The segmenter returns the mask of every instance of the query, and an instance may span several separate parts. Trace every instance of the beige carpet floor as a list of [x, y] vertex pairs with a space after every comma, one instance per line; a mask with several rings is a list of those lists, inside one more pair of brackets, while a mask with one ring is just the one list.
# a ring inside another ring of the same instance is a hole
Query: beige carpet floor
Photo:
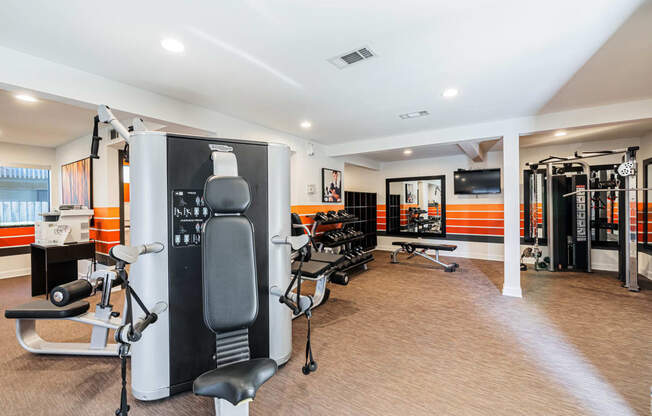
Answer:
[[[309, 377], [301, 374], [306, 327], [304, 318], [294, 322], [293, 357], [259, 392], [251, 407], [251, 415], [649, 415], [652, 378], [652, 290], [633, 294], [620, 287], [613, 273], [561, 274], [529, 271], [523, 275], [524, 299], [501, 297], [502, 263], [460, 259], [461, 271], [447, 274], [419, 259], [390, 264], [388, 252], [376, 252], [377, 260], [370, 264], [370, 270], [353, 277], [348, 287], [332, 286], [331, 300], [314, 312], [313, 343], [319, 370]], [[14, 337], [14, 322], [0, 318], [0, 414], [6, 416], [55, 415], [112, 415], [119, 400], [119, 363], [118, 358], [39, 356], [22, 351]], [[212, 401], [187, 393], [153, 403], [132, 402], [132, 415], [212, 415]], [[82, 341], [90, 332], [83, 326], [69, 322], [41, 322], [36, 326], [46, 340]], [[29, 300], [29, 278], [0, 279], [0, 310]], [[116, 296], [115, 304], [119, 307], [123, 300]]]

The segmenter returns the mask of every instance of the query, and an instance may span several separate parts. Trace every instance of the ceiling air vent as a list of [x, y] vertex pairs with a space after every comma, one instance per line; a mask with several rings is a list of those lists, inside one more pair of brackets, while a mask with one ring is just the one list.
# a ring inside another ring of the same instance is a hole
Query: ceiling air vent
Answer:
[[353, 51], [334, 57], [328, 60], [330, 62], [338, 68], [342, 69], [361, 61], [372, 58], [377, 55], [367, 47], [363, 47]]
[[429, 115], [429, 112], [425, 110], [421, 110], [423, 111], [412, 112], [412, 113], [401, 114], [398, 116], [402, 119], [409, 119], [421, 117]]

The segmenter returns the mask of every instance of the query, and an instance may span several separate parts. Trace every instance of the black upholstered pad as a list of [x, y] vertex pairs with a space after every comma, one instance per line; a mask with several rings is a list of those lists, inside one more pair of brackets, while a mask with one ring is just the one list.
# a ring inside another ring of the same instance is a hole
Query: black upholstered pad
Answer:
[[204, 225], [202, 232], [202, 269], [204, 320], [208, 328], [215, 332], [226, 332], [251, 326], [256, 319], [258, 311], [256, 260], [253, 227], [250, 221], [244, 216], [217, 216], [209, 219]]
[[194, 394], [227, 400], [234, 405], [236, 405], [246, 399], [253, 399], [259, 387], [263, 384], [277, 372], [277, 365], [274, 360], [267, 358], [259, 358], [233, 364], [213, 370], [207, 372], [198, 377], [193, 384]]
[[78, 301], [62, 307], [58, 307], [54, 305], [48, 300], [42, 299], [37, 299], [21, 305], [13, 309], [9, 309], [5, 311], [5, 317], [9, 319], [52, 319], [74, 317], [82, 314], [88, 311], [90, 304], [86, 301]]
[[401, 246], [405, 246], [409, 245], [414, 248], [421, 249], [428, 249], [444, 251], [452, 251], [456, 250], [457, 246], [456, 245], [442, 244], [415, 243], [411, 242], [402, 242], [393, 242], [392, 245]]
[[337, 254], [321, 252], [313, 252], [311, 256], [311, 260], [325, 263], [329, 263], [330, 265], [335, 266], [345, 260], [345, 256]]
[[[316, 278], [327, 270], [332, 266], [327, 263], [316, 261], [303, 262], [302, 271], [303, 276]], [[295, 260], [292, 264], [292, 274], [296, 274], [298, 270], [300, 262]]]
[[209, 207], [216, 213], [242, 213], [249, 207], [251, 200], [249, 186], [246, 180], [240, 176], [224, 177], [211, 176], [206, 182], [204, 189], [204, 199]]

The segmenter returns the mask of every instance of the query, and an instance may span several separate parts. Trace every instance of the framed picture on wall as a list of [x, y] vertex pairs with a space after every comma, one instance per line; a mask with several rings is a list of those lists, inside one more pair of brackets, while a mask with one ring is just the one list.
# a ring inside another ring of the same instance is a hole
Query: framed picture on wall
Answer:
[[411, 204], [416, 203], [416, 199], [414, 191], [414, 184], [410, 183], [406, 183], [405, 186], [405, 200], [406, 204]]
[[92, 198], [92, 160], [90, 157], [61, 166], [61, 188], [62, 192], [61, 199], [63, 205], [82, 205], [91, 208], [93, 203]]
[[342, 175], [341, 171], [326, 168], [322, 168], [322, 202], [342, 202]]

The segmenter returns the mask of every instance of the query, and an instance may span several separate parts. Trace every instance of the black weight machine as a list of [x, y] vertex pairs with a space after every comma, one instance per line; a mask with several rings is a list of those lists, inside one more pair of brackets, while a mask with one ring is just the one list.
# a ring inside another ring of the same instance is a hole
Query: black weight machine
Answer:
[[[569, 270], [591, 272], [591, 253], [592, 241], [606, 240], [604, 235], [618, 233], [619, 259], [619, 278], [630, 291], [638, 291], [638, 262], [637, 247], [638, 235], [637, 212], [637, 192], [645, 189], [637, 187], [637, 172], [636, 153], [639, 147], [631, 147], [624, 149], [579, 153], [566, 157], [551, 156], [536, 163], [527, 163], [528, 169], [524, 173], [524, 241], [534, 245], [525, 249], [521, 258], [534, 257], [536, 270], [560, 271]], [[621, 155], [621, 164], [596, 167], [590, 166], [586, 160], [611, 155]], [[542, 251], [538, 246], [545, 243], [548, 247], [549, 256], [542, 259]], [[543, 227], [539, 224], [538, 205], [542, 206]], [[619, 201], [618, 222], [615, 221], [615, 207]], [[523, 262], [521, 268], [526, 269]]]

